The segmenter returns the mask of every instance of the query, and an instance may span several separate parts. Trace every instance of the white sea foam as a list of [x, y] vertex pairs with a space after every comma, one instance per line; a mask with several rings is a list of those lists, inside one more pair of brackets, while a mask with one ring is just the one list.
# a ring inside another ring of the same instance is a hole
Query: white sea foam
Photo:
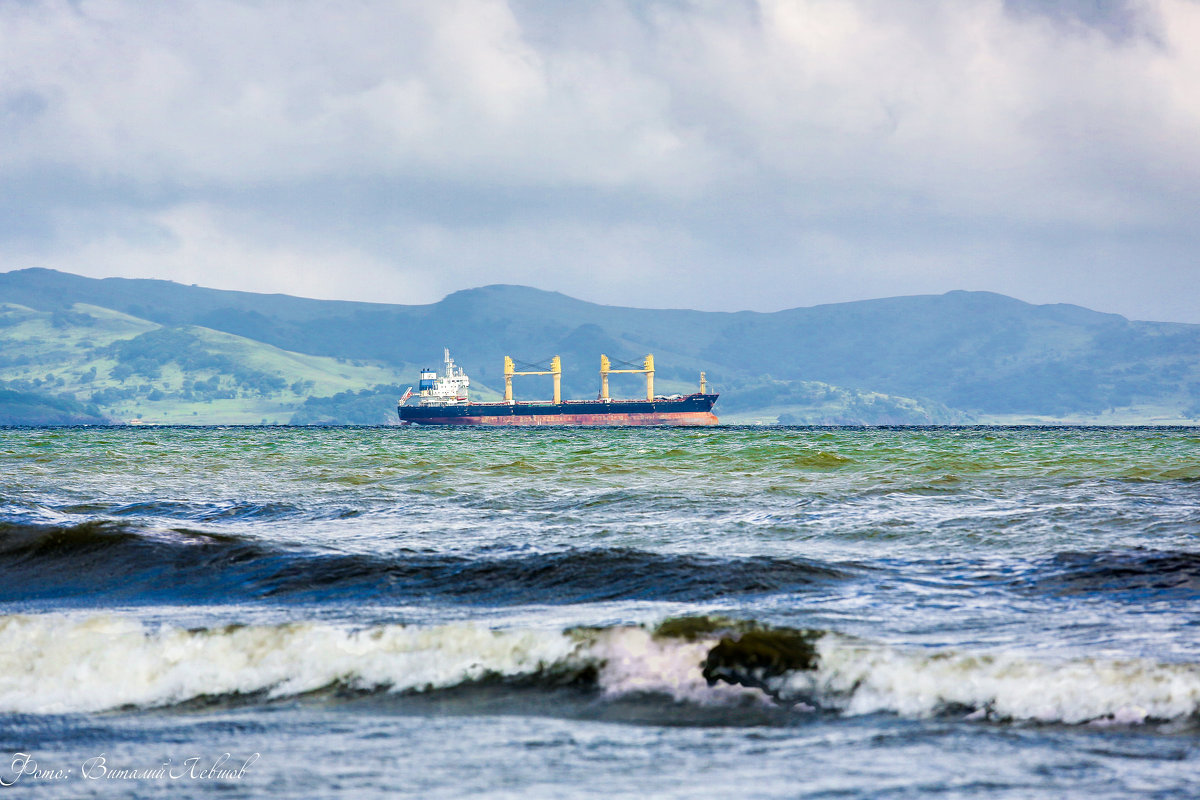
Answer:
[[587, 652], [600, 663], [599, 685], [609, 697], [639, 693], [653, 693], [666, 695], [676, 700], [707, 705], [752, 702], [771, 703], [770, 697], [757, 689], [749, 689], [724, 683], [709, 685], [702, 673], [702, 665], [710, 648], [717, 642], [716, 638], [690, 642], [679, 639], [653, 637], [649, 631], [639, 627], [620, 627], [599, 632]]
[[647, 629], [632, 626], [589, 631], [499, 630], [466, 625], [426, 627], [380, 626], [362, 629], [308, 622], [192, 630], [148, 624], [125, 616], [48, 614], [0, 616], [0, 712], [55, 713], [169, 705], [203, 697], [258, 693], [283, 698], [332, 686], [396, 691], [421, 691], [455, 686], [492, 676], [515, 678], [596, 670], [599, 691], [607, 698], [655, 693], [679, 702], [714, 705], [773, 702], [771, 696], [799, 706], [806, 701], [847, 714], [888, 713], [919, 717], [956, 709], [969, 716], [1068, 723], [1130, 724], [1152, 719], [1177, 719], [1200, 713], [1200, 665], [1092, 659], [1050, 661], [1019, 654], [931, 653], [866, 643], [830, 633], [817, 640], [818, 667], [771, 677], [750, 669], [745, 675], [766, 686], [767, 691], [705, 680], [702, 665], [717, 635], [691, 641], [653, 636]]
[[198, 697], [265, 692], [273, 698], [312, 691], [337, 682], [359, 688], [391, 687], [396, 690], [447, 687], [495, 674], [521, 677], [568, 658], [578, 646], [566, 636], [535, 631], [496, 632], [471, 626], [420, 628], [385, 626], [357, 630], [317, 622], [191, 630], [166, 626], [156, 628], [122, 616], [37, 615], [0, 617], [0, 711], [48, 713], [110, 709], [125, 706], [162, 706]]
[[1099, 722], [1138, 723], [1151, 719], [1175, 719], [1200, 713], [1200, 664], [1163, 664], [1147, 660], [1108, 660], [1087, 658], [1054, 662], [1016, 653], [987, 654], [931, 653], [870, 645], [829, 634], [818, 641], [819, 669], [809, 672], [793, 672], [772, 682], [772, 689], [782, 697], [812, 698], [826, 708], [836, 708], [847, 714], [890, 712], [906, 716], [929, 716], [951, 708], [965, 708], [973, 717], [1067, 723]]

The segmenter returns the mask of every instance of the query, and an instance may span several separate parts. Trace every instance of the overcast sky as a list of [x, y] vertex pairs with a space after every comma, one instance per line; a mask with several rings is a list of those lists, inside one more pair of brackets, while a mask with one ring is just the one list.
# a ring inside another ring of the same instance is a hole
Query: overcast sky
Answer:
[[1069, 302], [1136, 318], [1200, 322], [1200, 3], [1195, 0], [838, 0], [530, 2], [523, 0], [55, 2], [0, 0], [0, 271], [39, 266], [93, 276], [155, 277], [221, 288], [403, 303], [429, 303], [454, 290], [495, 283], [522, 283], [612, 305], [765, 311], [839, 301], [964, 289], [997, 291], [1036, 303]]

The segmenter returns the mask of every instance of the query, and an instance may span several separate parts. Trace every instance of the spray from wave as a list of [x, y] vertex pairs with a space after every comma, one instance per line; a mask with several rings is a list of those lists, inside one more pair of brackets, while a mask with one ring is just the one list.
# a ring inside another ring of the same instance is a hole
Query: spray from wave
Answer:
[[388, 625], [359, 629], [314, 622], [193, 629], [150, 625], [128, 617], [47, 614], [0, 616], [0, 713], [69, 713], [221, 701], [266, 702], [312, 695], [423, 695], [485, 684], [548, 692], [568, 687], [589, 703], [663, 703], [711, 709], [757, 708], [783, 712], [794, 717], [815, 713], [849, 715], [888, 713], [911, 717], [943, 715], [997, 721], [1120, 724], [1195, 718], [1200, 712], [1200, 665], [1094, 659], [1047, 661], [1016, 653], [917, 652], [851, 638], [835, 632], [781, 628], [702, 617], [668, 620], [654, 628], [627, 626], [565, 630], [494, 630], [468, 625], [417, 627]]

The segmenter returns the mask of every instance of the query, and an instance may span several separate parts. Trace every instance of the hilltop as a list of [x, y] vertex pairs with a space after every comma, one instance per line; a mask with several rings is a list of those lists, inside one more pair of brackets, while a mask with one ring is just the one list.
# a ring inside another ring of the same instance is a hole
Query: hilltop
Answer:
[[[717, 410], [723, 421], [851, 424], [1001, 422], [1178, 423], [1200, 418], [1200, 325], [1136, 321], [1071, 305], [1035, 305], [989, 292], [959, 292], [834, 304], [769, 313], [639, 309], [596, 304], [528, 287], [499, 285], [461, 291], [426, 306], [321, 300], [210, 289], [157, 280], [93, 279], [50, 270], [32, 269], [0, 274], [0, 388], [78, 403], [109, 418], [209, 422], [384, 422], [393, 419], [395, 394], [414, 382], [418, 366], [438, 366], [443, 346], [466, 368], [482, 397], [495, 397], [505, 353], [529, 362], [562, 355], [566, 397], [595, 396], [599, 353], [630, 361], [654, 351], [659, 369], [656, 382], [662, 392], [691, 390], [701, 369], [722, 394]], [[547, 389], [532, 378], [518, 386], [518, 397], [539, 398]], [[637, 379], [614, 383], [614, 392], [637, 393]]]

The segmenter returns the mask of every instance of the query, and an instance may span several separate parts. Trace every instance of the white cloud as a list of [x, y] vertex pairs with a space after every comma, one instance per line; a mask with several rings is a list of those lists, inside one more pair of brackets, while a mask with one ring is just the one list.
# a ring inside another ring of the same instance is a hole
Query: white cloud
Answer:
[[393, 302], [416, 304], [434, 302], [442, 296], [441, 285], [430, 272], [407, 269], [401, 261], [386, 261], [337, 241], [330, 241], [320, 236], [306, 236], [292, 228], [280, 230], [269, 220], [259, 220], [203, 204], [184, 204], [143, 215], [127, 213], [98, 220], [66, 214], [59, 221], [62, 231], [81, 230], [80, 236], [63, 235], [56, 252], [24, 250], [12, 255], [0, 255], [0, 269], [16, 269], [27, 266], [43, 266], [95, 277], [167, 278], [183, 283], [245, 291], [288, 294], [325, 299], [377, 300], [384, 297]]
[[0, 163], [10, 167], [66, 164], [87, 173], [148, 183], [227, 184], [350, 175], [433, 176], [456, 179], [612, 186], [632, 183], [650, 189], [693, 183], [692, 168], [704, 160], [703, 147], [671, 124], [666, 87], [595, 53], [539, 53], [522, 39], [520, 26], [504, 3], [493, 0], [452, 0], [436, 3], [353, 3], [336, 6], [276, 1], [250, 4], [220, 0], [146, 4], [93, 0], [80, 3], [41, 3], [0, 13], [7, 92], [41, 98], [42, 112], [14, 126], [8, 144], [0, 146]]
[[[1083, 302], [1144, 317], [1180, 312], [1176, 297], [1182, 278], [1197, 276], [1195, 210], [1200, 204], [1200, 5], [1192, 0], [1142, 0], [1104, 18], [1061, 4], [990, 0], [762, 0], [756, 3], [622, 2], [553, 5], [499, 0], [304, 2], [46, 0], [0, 4], [0, 208], [39, 222], [37, 235], [0, 230], [0, 264], [15, 267], [25, 258], [88, 274], [135, 274], [239, 288], [399, 301], [487, 282], [524, 282], [613, 303], [767, 308], [906, 292], [989, 287], [1032, 299]], [[321, 266], [339, 258], [349, 265], [333, 280]]]

